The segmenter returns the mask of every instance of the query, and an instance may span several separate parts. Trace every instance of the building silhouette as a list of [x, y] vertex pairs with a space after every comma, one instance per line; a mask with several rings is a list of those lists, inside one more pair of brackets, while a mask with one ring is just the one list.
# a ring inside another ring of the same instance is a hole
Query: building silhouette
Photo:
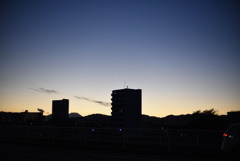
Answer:
[[111, 95], [112, 97], [112, 121], [112, 126], [116, 127], [129, 128], [136, 128], [140, 127], [141, 121], [141, 99], [142, 101], [141, 94], [142, 93], [141, 89], [132, 89], [124, 88], [126, 89], [113, 90]]
[[69, 109], [69, 100], [67, 99], [63, 99], [61, 100], [53, 100], [52, 103], [52, 120], [53, 120], [55, 124], [62, 124], [66, 123], [67, 119], [68, 121]]
[[0, 125], [41, 125], [43, 120], [43, 113], [41, 112], [28, 112], [28, 110], [25, 110], [25, 112], [19, 112], [21, 113], [15, 112], [0, 112]]

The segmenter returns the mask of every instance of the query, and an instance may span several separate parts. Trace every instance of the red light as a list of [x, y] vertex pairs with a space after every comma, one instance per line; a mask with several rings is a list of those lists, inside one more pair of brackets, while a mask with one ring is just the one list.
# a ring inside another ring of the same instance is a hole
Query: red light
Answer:
[[229, 135], [226, 133], [224, 133], [223, 136], [226, 137]]

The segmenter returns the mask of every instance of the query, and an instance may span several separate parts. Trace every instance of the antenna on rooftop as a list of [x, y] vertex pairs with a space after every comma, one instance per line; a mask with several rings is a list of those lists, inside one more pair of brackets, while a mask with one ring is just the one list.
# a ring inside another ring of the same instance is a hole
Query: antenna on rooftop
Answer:
[[126, 80], [124, 80], [124, 88], [128, 89], [128, 86], [126, 84]]

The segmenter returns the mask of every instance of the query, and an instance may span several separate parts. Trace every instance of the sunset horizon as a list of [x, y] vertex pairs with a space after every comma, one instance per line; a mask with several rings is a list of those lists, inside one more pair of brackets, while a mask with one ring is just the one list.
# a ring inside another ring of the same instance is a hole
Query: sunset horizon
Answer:
[[[58, 99], [55, 99], [51, 100], [51, 107], [46, 108], [38, 106], [30, 108], [32, 110], [30, 110], [27, 108], [22, 108], [21, 111], [0, 111], [3, 112], [27, 112], [25, 111], [32, 112], [43, 112], [43, 115], [46, 116], [51, 115], [52, 107], [52, 101], [56, 100], [60, 100], [65, 99], [69, 100], [70, 104], [69, 109], [69, 114], [72, 113], [77, 113], [81, 115], [82, 116], [86, 116], [94, 114], [100, 114], [104, 115], [111, 116], [111, 102], [108, 102], [100, 100], [96, 100], [93, 98], [89, 98], [80, 96], [73, 96], [66, 98], [62, 98], [58, 97]], [[98, 113], [100, 112], [92, 113], [88, 113], [84, 115], [81, 112], [81, 108], [77, 111], [73, 111], [71, 108], [71, 100], [75, 100], [73, 99], [77, 99], [86, 103], [98, 105], [99, 108], [108, 108], [110, 111], [110, 113]], [[210, 107], [206, 108], [201, 108], [197, 109], [196, 107], [195, 111], [190, 111], [186, 113], [169, 113], [164, 115], [158, 116], [160, 115], [150, 115], [146, 113], [142, 113], [142, 115], [148, 115], [150, 116], [162, 118], [170, 115], [174, 115], [178, 116], [179, 115], [183, 115], [192, 114], [197, 111], [203, 111], [213, 109], [218, 113], [215, 114], [220, 115], [227, 115], [227, 112], [230, 112], [239, 111], [238, 109], [226, 111], [225, 113], [223, 113], [216, 108], [213, 108]], [[50, 89], [40, 88], [38, 89], [30, 89], [32, 90], [42, 94], [59, 94], [56, 90]], [[45, 109], [50, 109], [50, 111], [45, 111]], [[126, 88], [118, 88], [121, 89], [128, 89], [128, 87]], [[13, 109], [11, 108], [4, 108], [7, 109]], [[144, 109], [144, 107], [141, 108]], [[117, 90], [119, 89], [114, 89]], [[106, 107], [101, 107], [104, 106]], [[40, 111], [41, 110], [43, 111]]]
[[216, 109], [219, 115], [225, 115], [230, 111], [240, 111], [240, 105], [240, 47], [240, 39], [239, 2], [232, 0], [200, 0], [194, 1], [184, 0], [180, 1], [176, 0], [165, 1], [161, 0], [118, 0], [114, 1], [108, 0], [54, 0], [50, 1], [12, 0], [3, 2], [1, 6], [1, 36], [0, 92], [0, 111], [13, 112], [35, 111], [39, 108], [45, 111], [44, 116], [52, 113], [52, 100], [59, 100], [65, 98], [70, 100], [69, 112], [76, 112], [84, 116], [95, 113], [111, 115], [111, 92], [116, 89], [122, 89], [127, 87], [133, 89], [142, 89], [142, 114], [159, 117], [170, 115], [190, 114], [198, 110]]

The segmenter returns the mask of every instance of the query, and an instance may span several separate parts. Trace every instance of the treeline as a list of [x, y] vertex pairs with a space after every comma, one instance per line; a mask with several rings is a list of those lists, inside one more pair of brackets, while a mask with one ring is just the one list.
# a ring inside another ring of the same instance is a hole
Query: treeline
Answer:
[[142, 123], [143, 127], [146, 128], [154, 128], [158, 127], [159, 128], [182, 129], [224, 129], [228, 128], [231, 124], [236, 123], [240, 123], [240, 111], [230, 112], [226, 115], [218, 115], [217, 111], [214, 109], [211, 109], [202, 111], [201, 110], [195, 111], [191, 114], [174, 116], [175, 115], [171, 115], [161, 118], [147, 116], [143, 116]]
[[[195, 111], [191, 114], [181, 115], [176, 116], [174, 115], [170, 115], [162, 118], [151, 116], [146, 115], [142, 115], [141, 124], [139, 128], [148, 129], [214, 129], [225, 129], [229, 127], [233, 123], [240, 123], [240, 111], [230, 112], [226, 115], [219, 115], [215, 109], [210, 109], [202, 111], [201, 110]], [[111, 116], [99, 114], [95, 114], [89, 115], [84, 117], [77, 113], [70, 113], [68, 119], [63, 122], [56, 123], [51, 119], [51, 115], [45, 116], [39, 114], [33, 113], [10, 113], [0, 112], [0, 125], [18, 125], [23, 126], [21, 125], [34, 126], [59, 126], [80, 127], [84, 127], [107, 128], [117, 128], [112, 125], [111, 120]]]

